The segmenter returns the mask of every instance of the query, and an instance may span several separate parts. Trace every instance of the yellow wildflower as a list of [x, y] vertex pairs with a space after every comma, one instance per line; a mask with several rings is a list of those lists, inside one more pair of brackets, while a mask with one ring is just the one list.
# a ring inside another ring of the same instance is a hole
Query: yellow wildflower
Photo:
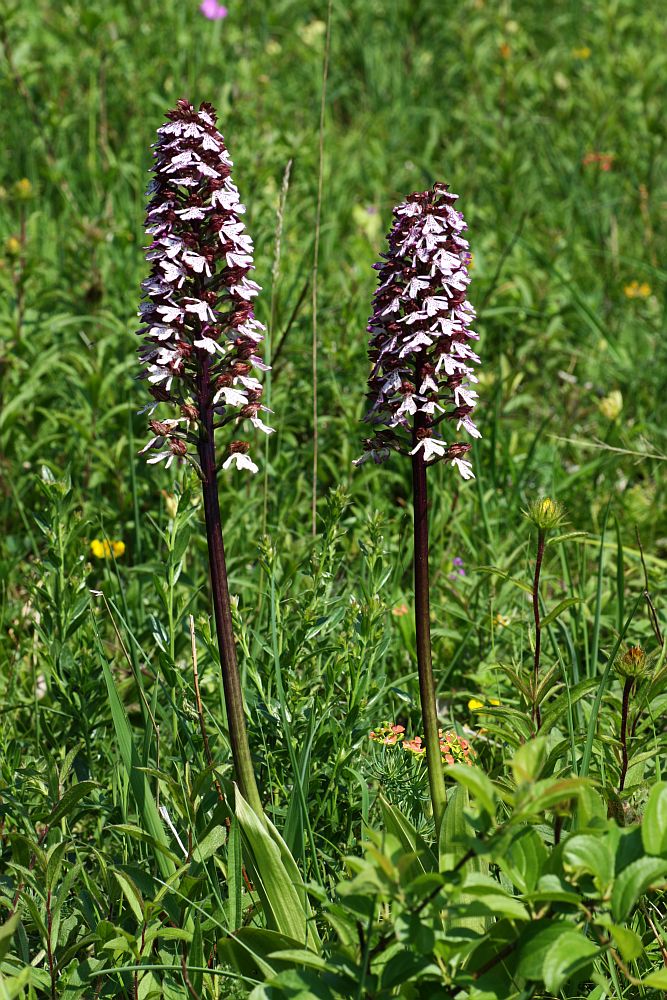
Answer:
[[575, 58], [585, 60], [590, 58], [591, 54], [591, 49], [587, 46], [583, 46], [572, 50], [572, 54]]
[[500, 628], [505, 628], [509, 626], [511, 622], [510, 618], [500, 613], [498, 613], [495, 618], [495, 624]]
[[5, 241], [5, 252], [8, 257], [19, 257], [21, 250], [21, 241], [15, 236], [8, 236]]
[[641, 283], [636, 280], [634, 280], [624, 287], [624, 293], [627, 298], [648, 298], [651, 293], [651, 286], [646, 282]]
[[33, 186], [28, 178], [23, 178], [15, 182], [13, 188], [15, 196], [20, 200], [25, 201], [29, 200], [33, 194]]
[[619, 416], [623, 407], [623, 398], [622, 393], [618, 390], [614, 390], [598, 402], [598, 407], [602, 415], [607, 419], [614, 422]]
[[[477, 698], [473, 698], [468, 701], [468, 706], [469, 710], [474, 711], [484, 710], [486, 703]], [[495, 698], [490, 698], [488, 701], [488, 705], [494, 707], [500, 706], [501, 702]]]
[[98, 559], [109, 559], [112, 555], [117, 558], [124, 554], [126, 548], [125, 544], [122, 540], [114, 541], [95, 539], [90, 544], [91, 553]]

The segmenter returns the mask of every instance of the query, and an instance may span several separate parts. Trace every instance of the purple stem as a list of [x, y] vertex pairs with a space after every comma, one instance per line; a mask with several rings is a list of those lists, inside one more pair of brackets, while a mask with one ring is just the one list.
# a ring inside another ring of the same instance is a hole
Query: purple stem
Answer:
[[[430, 625], [428, 507], [426, 468], [422, 449], [412, 456], [414, 524], [415, 625], [420, 697], [425, 739], [430, 791], [437, 837], [439, 832], [446, 805], [446, 794], [439, 740], [435, 685], [433, 676]], [[422, 427], [425, 415], [417, 413], [413, 435], [413, 447], [418, 443], [417, 431]]]
[[202, 358], [198, 381], [200, 422], [198, 449], [203, 478], [203, 493], [212, 595], [230, 742], [236, 778], [242, 795], [261, 819], [263, 811], [255, 777], [246, 729], [244, 704], [238, 668], [228, 583], [218, 495], [214, 433], [213, 394], [210, 376], [210, 357]]
[[541, 569], [545, 547], [545, 533], [542, 529], [538, 529], [538, 545], [532, 594], [533, 610], [535, 626], [535, 645], [533, 675], [533, 704], [532, 717], [537, 730], [541, 727], [541, 715], [537, 697], [541, 647], [541, 629], [539, 599], [539, 585]]
[[628, 740], [627, 733], [630, 695], [634, 684], [634, 678], [628, 677], [625, 681], [622, 700], [622, 708], [621, 731], [622, 763], [619, 784], [619, 792], [623, 791], [627, 773], [629, 761], [628, 754]]

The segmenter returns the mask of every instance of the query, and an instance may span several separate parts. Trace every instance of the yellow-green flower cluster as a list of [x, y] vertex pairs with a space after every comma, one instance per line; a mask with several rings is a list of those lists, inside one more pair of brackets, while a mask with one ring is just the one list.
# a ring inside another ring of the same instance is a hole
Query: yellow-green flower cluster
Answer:
[[548, 497], [546, 497], [533, 502], [524, 513], [536, 526], [542, 532], [546, 532], [558, 527], [565, 520], [565, 512], [562, 504]]

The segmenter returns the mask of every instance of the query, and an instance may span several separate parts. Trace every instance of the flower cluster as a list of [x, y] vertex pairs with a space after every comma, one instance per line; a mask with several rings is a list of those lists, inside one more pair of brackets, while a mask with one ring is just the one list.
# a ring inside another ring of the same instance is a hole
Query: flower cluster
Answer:
[[[487, 703], [479, 698], [471, 698], [467, 704], [468, 710], [475, 711], [483, 710]], [[488, 705], [492, 707], [498, 707], [502, 703], [497, 699], [491, 697], [488, 701]]]
[[122, 556], [125, 552], [126, 548], [125, 544], [122, 540], [114, 541], [95, 539], [90, 543], [91, 554], [98, 559], [108, 559], [113, 556], [114, 558]]
[[413, 455], [420, 451], [427, 463], [443, 459], [454, 465], [465, 479], [473, 477], [471, 465], [463, 457], [471, 447], [469, 443], [447, 443], [438, 431], [444, 420], [453, 421], [473, 438], [481, 436], [471, 417], [478, 396], [470, 384], [478, 382], [470, 365], [480, 361], [468, 342], [479, 338], [470, 328], [476, 314], [466, 299], [470, 258], [468, 241], [462, 235], [467, 227], [462, 214], [453, 207], [458, 196], [449, 192], [445, 184], [437, 184], [429, 191], [414, 194], [394, 209], [394, 224], [388, 236], [389, 247], [383, 262], [373, 266], [379, 271], [379, 285], [374, 298], [374, 311], [369, 324], [369, 356], [372, 368], [368, 383], [369, 410], [364, 419], [376, 429], [373, 437], [365, 441], [365, 451], [356, 465], [371, 459], [377, 463], [384, 461], [392, 450]]
[[651, 286], [646, 282], [638, 282], [636, 279], [624, 286], [624, 293], [627, 298], [633, 299], [637, 298], [644, 299], [649, 297], [651, 293]]
[[385, 745], [396, 745], [405, 731], [404, 727], [399, 725], [393, 725], [389, 722], [385, 722], [375, 731], [370, 731], [369, 738], [373, 741]]
[[[410, 740], [404, 737], [405, 727], [385, 722], [377, 730], [371, 731], [368, 737], [374, 742], [388, 746], [396, 746], [400, 744], [403, 750], [419, 758], [425, 758], [426, 752], [426, 747], [421, 736], [416, 736]], [[475, 752], [467, 740], [457, 735], [453, 730], [446, 733], [439, 729], [439, 735], [440, 749], [442, 762], [448, 764], [461, 763], [472, 765]]]
[[[178, 417], [149, 421], [153, 436], [142, 451], [151, 451], [150, 463], [188, 459], [194, 463], [188, 445], [197, 440], [192, 428], [213, 410], [216, 427], [248, 420], [264, 433], [271, 430], [260, 419], [262, 388], [253, 370], [267, 370], [257, 352], [264, 328], [254, 317], [252, 301], [261, 288], [247, 276], [253, 268], [253, 244], [240, 217], [245, 211], [231, 176], [232, 162], [216, 125], [216, 114], [211, 104], [202, 104], [198, 111], [188, 102], [181, 99], [158, 130], [145, 231], [153, 239], [146, 256], [152, 265], [150, 277], [141, 284], [145, 297], [140, 308], [142, 345], [139, 352], [144, 369], [139, 377], [147, 380], [154, 401], [145, 409], [152, 413], [161, 402], [178, 406]], [[223, 469], [233, 465], [256, 472], [245, 441], [232, 441]]]

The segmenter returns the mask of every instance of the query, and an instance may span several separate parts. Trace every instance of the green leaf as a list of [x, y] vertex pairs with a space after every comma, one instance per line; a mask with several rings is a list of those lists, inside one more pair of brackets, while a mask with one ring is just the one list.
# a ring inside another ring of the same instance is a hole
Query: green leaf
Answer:
[[46, 884], [46, 888], [48, 892], [52, 892], [54, 887], [60, 876], [65, 851], [67, 847], [67, 842], [63, 841], [50, 849], [47, 855]]
[[506, 851], [496, 859], [502, 870], [522, 893], [531, 892], [535, 889], [548, 855], [547, 850], [541, 837], [533, 827], [526, 826], [519, 829], [516, 833]]
[[273, 952], [268, 955], [269, 959], [280, 959], [292, 962], [297, 965], [312, 968], [323, 972], [328, 971], [328, 964], [322, 957], [311, 951], [306, 949], [290, 948]]
[[580, 531], [571, 531], [558, 536], [555, 536], [547, 540], [547, 546], [560, 544], [572, 540], [587, 537], [588, 532]]
[[200, 863], [205, 861], [219, 850], [227, 842], [227, 828], [223, 825], [217, 825], [199, 842], [192, 852], [192, 856], [195, 861]]
[[563, 858], [565, 867], [575, 871], [588, 873], [594, 876], [597, 882], [599, 890], [603, 893], [613, 880], [614, 874], [614, 858], [609, 840], [604, 837], [587, 834], [577, 834], [568, 838], [563, 846]]
[[557, 921], [547, 918], [534, 921], [523, 930], [518, 950], [518, 961], [516, 973], [519, 977], [537, 981], [541, 980], [544, 961], [549, 951], [562, 934], [571, 932], [571, 925], [562, 921]]
[[439, 833], [439, 872], [451, 871], [466, 852], [468, 847], [468, 839], [474, 832], [467, 821], [464, 810], [469, 803], [467, 788], [461, 786], [455, 786], [448, 795], [448, 801]]
[[518, 785], [534, 782], [538, 779], [545, 762], [547, 745], [545, 737], [537, 737], [528, 741], [519, 747], [512, 758], [511, 765], [515, 780]]
[[468, 789], [475, 800], [491, 818], [495, 818], [497, 795], [496, 788], [484, 772], [479, 767], [456, 764], [446, 767], [446, 774]]
[[262, 902], [269, 928], [300, 944], [318, 944], [310, 918], [310, 910], [297, 868], [278, 832], [267, 820], [266, 826], [244, 799], [235, 785], [236, 813], [248, 851], [248, 864], [253, 870], [253, 882]]
[[4, 923], [0, 927], [0, 961], [3, 959], [10, 947], [13, 935], [18, 925], [19, 919], [18, 915], [15, 913]]
[[662, 855], [667, 853], [667, 782], [662, 781], [654, 785], [649, 796], [644, 813], [641, 829], [644, 848], [649, 855]]
[[218, 955], [221, 960], [229, 963], [245, 976], [256, 977], [259, 970], [263, 978], [268, 979], [275, 974], [281, 963], [275, 960], [282, 950], [300, 950], [300, 943], [274, 930], [250, 926], [242, 928], [233, 934], [218, 941]]
[[650, 857], [644, 857], [636, 860], [627, 865], [616, 878], [611, 899], [612, 913], [616, 921], [625, 921], [629, 916], [638, 900], [652, 883], [662, 881], [667, 871], [667, 859], [661, 859]]
[[600, 949], [591, 941], [585, 937], [583, 931], [565, 930], [549, 949], [543, 963], [542, 972], [542, 977], [548, 991], [556, 993], [579, 971], [587, 967], [595, 956], [600, 955]]
[[70, 814], [77, 803], [86, 795], [91, 791], [99, 786], [95, 781], [89, 780], [84, 780], [74, 785], [67, 789], [46, 820], [46, 824], [50, 827], [57, 823], [61, 819], [65, 816]]
[[530, 788], [529, 793], [522, 797], [512, 818], [514, 823], [529, 817], [538, 816], [557, 805], [568, 802], [579, 795], [581, 789], [585, 786], [585, 782], [577, 778], [568, 778], [554, 781], [550, 779], [538, 782]]
[[635, 960], [643, 953], [644, 949], [642, 941], [639, 935], [634, 931], [627, 927], [611, 923], [606, 926], [613, 937], [619, 951], [623, 959], [627, 962]]
[[652, 973], [641, 981], [641, 985], [647, 986], [658, 989], [667, 990], [667, 969], [662, 969]]
[[[410, 821], [398, 808], [387, 801], [384, 797], [380, 795], [380, 803], [385, 827], [388, 833], [393, 835], [399, 840], [405, 851], [415, 855], [414, 863], [411, 867], [425, 873], [434, 871], [436, 867], [434, 853]], [[415, 876], [417, 871], [412, 871]]]
[[529, 920], [529, 914], [522, 902], [516, 897], [511, 895], [497, 882], [492, 877], [479, 873], [471, 873], [465, 877], [462, 886], [462, 891], [466, 896], [479, 903], [488, 907], [491, 913], [495, 915], [501, 914], [514, 919]]
[[165, 833], [146, 775], [139, 771], [140, 761], [133, 741], [132, 732], [127, 715], [118, 695], [114, 680], [100, 644], [98, 651], [106, 684], [111, 714], [122, 760], [127, 772], [134, 797], [147, 832], [152, 838], [164, 847], [165, 851], [154, 851], [155, 859], [165, 881], [175, 872], [176, 868], [169, 855], [169, 842]]
[[581, 598], [569, 597], [559, 602], [560, 603], [541, 620], [541, 627], [545, 628], [558, 618], [559, 615], [568, 608], [581, 603]]
[[131, 910], [140, 926], [144, 923], [144, 903], [140, 891], [132, 879], [124, 872], [114, 870], [113, 873], [118, 882]]
[[227, 915], [229, 927], [234, 931], [242, 925], [242, 899], [243, 893], [242, 870], [241, 835], [238, 819], [234, 816], [231, 820], [227, 850], [227, 868], [228, 890]]

